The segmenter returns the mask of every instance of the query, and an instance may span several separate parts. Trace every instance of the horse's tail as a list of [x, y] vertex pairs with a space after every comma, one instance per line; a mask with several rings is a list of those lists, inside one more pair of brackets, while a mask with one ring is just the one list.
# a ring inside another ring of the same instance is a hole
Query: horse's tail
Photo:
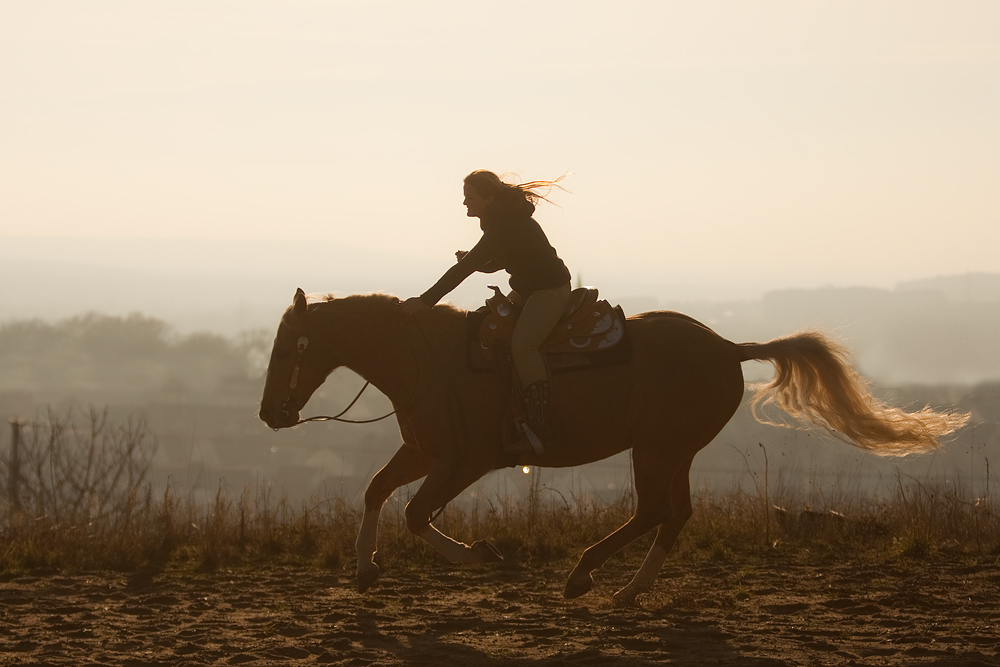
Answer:
[[769, 382], [757, 385], [751, 404], [754, 418], [763, 423], [773, 423], [761, 415], [760, 407], [773, 403], [795, 418], [807, 421], [847, 437], [851, 444], [880, 455], [902, 455], [930, 451], [941, 447], [938, 438], [962, 427], [969, 419], [969, 413], [940, 412], [927, 407], [917, 412], [908, 412], [884, 403], [871, 394], [869, 382], [854, 370], [850, 355], [846, 348], [817, 332], [804, 332], [763, 343], [738, 343], [741, 360], [770, 360], [776, 367], [775, 377]]

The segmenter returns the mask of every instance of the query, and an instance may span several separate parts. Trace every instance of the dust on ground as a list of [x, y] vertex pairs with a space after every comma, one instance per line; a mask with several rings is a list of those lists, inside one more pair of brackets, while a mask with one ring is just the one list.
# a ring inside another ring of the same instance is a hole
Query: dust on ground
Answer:
[[637, 564], [618, 562], [596, 572], [597, 585], [589, 595], [568, 602], [561, 597], [568, 566], [508, 569], [481, 566], [457, 568], [442, 564], [386, 569], [378, 585], [362, 596], [355, 591], [352, 576], [302, 567], [276, 566], [201, 574], [169, 571], [150, 576], [109, 573], [73, 574], [38, 572], [0, 578], [0, 665], [261, 665], [284, 664], [476, 666], [525, 665], [645, 665], [649, 664], [770, 666], [803, 665], [936, 665], [954, 667], [1000, 665], [1000, 564], [959, 557], [910, 562], [808, 564], [795, 559], [667, 564], [652, 593], [639, 597], [639, 607], [617, 609], [611, 602], [612, 591], [626, 583]]

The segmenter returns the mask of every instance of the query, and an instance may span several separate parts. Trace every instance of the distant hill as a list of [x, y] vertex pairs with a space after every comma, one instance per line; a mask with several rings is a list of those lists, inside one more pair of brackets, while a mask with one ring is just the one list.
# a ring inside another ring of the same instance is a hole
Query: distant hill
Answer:
[[896, 291], [903, 292], [923, 291], [940, 293], [946, 295], [949, 300], [957, 302], [988, 303], [1000, 303], [1000, 274], [988, 273], [969, 273], [963, 275], [943, 276], [899, 283], [896, 287]]
[[[1000, 291], [1000, 274], [972, 274], [968, 276], [944, 277], [906, 283], [894, 290], [860, 287], [776, 290], [765, 294], [762, 299], [738, 304], [695, 304], [685, 309], [687, 313], [708, 324], [725, 337], [735, 341], [764, 341], [802, 329], [819, 329], [843, 340], [853, 354], [860, 370], [868, 377], [882, 384], [938, 383], [969, 384], [1000, 379]], [[758, 372], [755, 365], [746, 365], [745, 373]]]
[[[36, 318], [52, 324], [91, 312], [122, 318], [134, 313], [160, 320], [178, 334], [206, 331], [232, 338], [248, 330], [263, 329], [270, 336], [297, 286], [309, 292], [359, 293], [383, 290], [401, 296], [417, 295], [435, 281], [453, 257], [415, 258], [379, 250], [366, 250], [301, 239], [267, 242], [248, 240], [197, 241], [133, 239], [104, 240], [17, 238], [0, 236], [0, 326]], [[971, 384], [1000, 378], [1000, 274], [971, 273], [903, 282], [892, 289], [869, 287], [833, 287], [771, 290], [759, 298], [727, 301], [670, 301], [653, 287], [627, 295], [601, 284], [602, 295], [623, 305], [628, 315], [647, 310], [672, 309], [692, 315], [732, 341], [764, 341], [805, 328], [819, 328], [842, 338], [854, 354], [861, 372], [882, 384], [931, 383]], [[501, 273], [467, 281], [448, 297], [458, 305], [475, 308], [488, 294], [486, 283], [506, 284]], [[745, 364], [746, 377], [756, 380], [772, 371], [767, 364]]]

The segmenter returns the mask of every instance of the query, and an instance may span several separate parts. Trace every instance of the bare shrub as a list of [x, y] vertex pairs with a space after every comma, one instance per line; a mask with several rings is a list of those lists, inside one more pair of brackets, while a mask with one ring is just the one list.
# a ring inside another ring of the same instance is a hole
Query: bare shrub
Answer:
[[[152, 527], [151, 516], [155, 510], [146, 479], [156, 444], [142, 417], [130, 417], [120, 424], [109, 423], [108, 411], [90, 408], [85, 414], [71, 408], [63, 415], [50, 410], [47, 415], [20, 426], [19, 466], [13, 470], [10, 452], [0, 454], [0, 465], [7, 474], [3, 476], [3, 496], [9, 502], [2, 527], [4, 548], [0, 553], [0, 567], [30, 567], [59, 565], [69, 559], [75, 561], [91, 561], [122, 568], [132, 567], [145, 557], [141, 552], [142, 535]], [[12, 498], [11, 480], [16, 490], [16, 498]]]
[[[52, 414], [25, 425], [21, 445], [21, 510], [7, 506], [0, 528], [0, 571], [37, 568], [114, 569], [152, 575], [166, 568], [212, 571], [226, 567], [251, 567], [268, 562], [292, 562], [337, 571], [353, 571], [355, 558], [354, 543], [362, 514], [361, 508], [335, 493], [323, 490], [307, 502], [295, 503], [275, 494], [269, 482], [234, 491], [221, 483], [212, 501], [201, 503], [171, 486], [155, 495], [146, 480], [155, 441], [140, 417], [112, 424], [107, 410]], [[738, 488], [729, 493], [694, 494], [693, 512], [670, 556], [674, 561], [728, 561], [792, 553], [811, 557], [928, 559], [958, 554], [965, 559], [995, 559], [1000, 553], [1000, 519], [989, 496], [971, 499], [961, 485], [899, 477], [896, 491], [876, 498], [833, 492], [819, 508], [780, 483], [770, 486], [766, 475], [748, 492]], [[526, 496], [479, 495], [472, 503], [450, 505], [434, 519], [437, 527], [461, 541], [491, 539], [504, 555], [506, 568], [574, 559], [586, 548], [620, 527], [634, 511], [635, 496], [627, 489], [609, 503], [542, 486], [538, 476]], [[377, 558], [384, 564], [402, 568], [443, 561], [425, 542], [407, 532], [404, 510], [408, 489], [389, 499], [380, 519]], [[652, 537], [652, 532], [623, 551], [623, 558], [641, 557]]]
[[[144, 486], [156, 444], [142, 417], [130, 417], [122, 423], [109, 424], [108, 409], [91, 408], [83, 415], [73, 408], [61, 415], [50, 409], [46, 415], [21, 426], [19, 481], [19, 503], [23, 511], [36, 517], [47, 516], [72, 521], [82, 518], [96, 519], [118, 509], [121, 503]], [[10, 465], [9, 454], [3, 453], [0, 463], [7, 471]], [[10, 490], [4, 487], [4, 496], [9, 497]]]

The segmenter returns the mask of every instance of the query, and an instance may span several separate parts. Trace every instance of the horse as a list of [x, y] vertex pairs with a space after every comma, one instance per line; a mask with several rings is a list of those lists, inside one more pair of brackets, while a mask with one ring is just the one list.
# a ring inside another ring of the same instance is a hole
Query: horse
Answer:
[[[743, 402], [745, 384], [740, 363], [752, 360], [770, 361], [776, 368], [772, 381], [759, 385], [751, 401], [755, 418], [766, 421], [759, 408], [772, 403], [800, 422], [824, 428], [853, 445], [880, 455], [906, 455], [940, 448], [940, 437], [962, 428], [970, 415], [926, 409], [910, 413], [874, 398], [866, 380], [854, 370], [848, 350], [818, 331], [804, 331], [762, 343], [732, 343], [689, 316], [668, 310], [631, 315], [625, 322], [633, 353], [627, 362], [553, 376], [552, 426], [558, 444], [539, 455], [528, 451], [517, 455], [516, 466], [575, 467], [631, 449], [636, 502], [633, 515], [618, 529], [585, 550], [567, 580], [563, 596], [575, 599], [593, 587], [593, 572], [626, 545], [657, 527], [653, 543], [634, 578], [613, 596], [616, 603], [629, 604], [652, 587], [669, 551], [692, 512], [688, 473], [694, 456], [720, 432]], [[509, 394], [494, 374], [471, 371], [467, 362], [467, 312], [444, 303], [414, 317], [402, 315], [399, 298], [383, 293], [309, 299], [300, 288], [279, 321], [266, 375], [258, 417], [275, 430], [300, 424], [300, 410], [333, 370], [345, 366], [364, 378], [390, 399], [403, 443], [368, 485], [357, 540], [357, 587], [362, 594], [376, 582], [381, 571], [374, 561], [378, 520], [383, 505], [397, 488], [425, 478], [404, 509], [407, 528], [453, 563], [502, 562], [502, 555], [488, 542], [459, 543], [432, 525], [437, 513], [471, 484], [498, 466], [502, 425]]]

